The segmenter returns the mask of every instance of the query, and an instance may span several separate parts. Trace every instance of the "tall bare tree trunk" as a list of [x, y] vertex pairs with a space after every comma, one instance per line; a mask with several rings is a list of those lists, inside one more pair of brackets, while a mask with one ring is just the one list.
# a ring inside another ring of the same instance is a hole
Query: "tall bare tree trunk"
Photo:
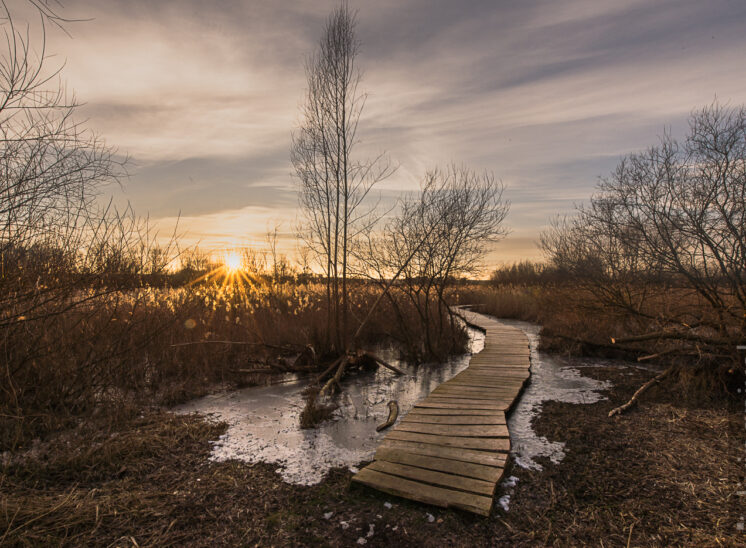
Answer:
[[320, 264], [327, 264], [327, 299], [328, 311], [327, 326], [331, 343], [340, 351], [345, 350], [348, 341], [346, 330], [349, 308], [349, 284], [351, 243], [359, 225], [365, 226], [367, 216], [355, 213], [373, 185], [390, 174], [393, 170], [388, 163], [382, 161], [383, 155], [370, 162], [353, 162], [350, 158], [355, 141], [355, 134], [365, 97], [357, 92], [360, 75], [355, 65], [359, 44], [355, 36], [355, 18], [344, 1], [329, 17], [317, 51], [307, 62], [308, 90], [299, 133], [293, 136], [291, 156], [300, 184], [300, 201], [306, 215], [306, 222], [303, 233], [309, 248], [316, 252]]

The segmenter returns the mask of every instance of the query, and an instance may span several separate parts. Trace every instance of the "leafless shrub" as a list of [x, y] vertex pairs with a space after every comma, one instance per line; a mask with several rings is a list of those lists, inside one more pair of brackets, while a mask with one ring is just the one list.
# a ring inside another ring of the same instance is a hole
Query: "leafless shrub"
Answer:
[[[682, 143], [665, 134], [659, 145], [624, 158], [610, 176], [602, 181], [587, 207], [579, 207], [574, 217], [559, 220], [541, 236], [541, 244], [554, 266], [571, 274], [605, 305], [643, 321], [644, 331], [616, 340], [616, 344], [631, 344], [647, 341], [658, 341], [666, 351], [698, 356], [735, 357], [735, 348], [746, 332], [746, 107], [724, 107], [716, 103], [691, 114], [689, 134]], [[664, 310], [651, 306], [659, 295], [675, 295]]]
[[[361, 271], [370, 273], [386, 291], [387, 297], [397, 316], [402, 334], [412, 342], [416, 338], [407, 336], [412, 326], [405, 319], [399, 299], [404, 299], [419, 313], [419, 323], [424, 327], [423, 356], [441, 357], [453, 347], [453, 341], [444, 335], [456, 333], [446, 297], [446, 291], [454, 279], [476, 274], [488, 245], [506, 234], [503, 224], [509, 206], [502, 198], [503, 186], [490, 173], [478, 174], [464, 167], [451, 166], [443, 171], [437, 169], [427, 173], [419, 194], [404, 198], [400, 204], [400, 213], [385, 228], [380, 236], [370, 235], [360, 252]], [[400, 275], [400, 281], [391, 287], [389, 281]]]

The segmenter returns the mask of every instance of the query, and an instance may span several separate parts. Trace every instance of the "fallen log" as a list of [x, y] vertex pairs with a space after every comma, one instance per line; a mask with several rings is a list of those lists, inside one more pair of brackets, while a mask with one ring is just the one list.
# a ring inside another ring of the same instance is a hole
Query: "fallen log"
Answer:
[[338, 358], [331, 363], [329, 367], [320, 374], [317, 378], [316, 383], [318, 384], [338, 366], [340, 362], [345, 356], [343, 355]]
[[333, 384], [337, 384], [338, 387], [346, 366], [348, 362], [348, 356], [344, 355], [341, 360], [334, 376], [328, 380], [326, 384], [322, 388], [319, 392], [318, 396], [322, 396]]
[[376, 431], [380, 432], [380, 431], [390, 427], [395, 423], [398, 417], [399, 411], [399, 407], [397, 401], [393, 400], [388, 403], [389, 413], [387, 420], [383, 423], [377, 426]]

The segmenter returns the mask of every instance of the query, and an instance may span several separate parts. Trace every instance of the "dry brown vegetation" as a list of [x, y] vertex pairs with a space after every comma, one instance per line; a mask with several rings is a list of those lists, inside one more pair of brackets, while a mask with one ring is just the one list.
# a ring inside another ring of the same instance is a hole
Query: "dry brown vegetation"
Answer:
[[[184, 287], [144, 287], [122, 290], [113, 288], [76, 290], [61, 312], [59, 299], [50, 304], [52, 313], [46, 314], [43, 306], [36, 308], [37, 317], [10, 322], [3, 329], [2, 351], [6, 358], [0, 389], [4, 397], [0, 400], [2, 449], [9, 449], [89, 413], [111, 413], [128, 404], [173, 404], [202, 394], [220, 384], [232, 386], [263, 382], [271, 375], [286, 372], [317, 372], [327, 364], [325, 286], [320, 282], [274, 281], [268, 276], [254, 276], [251, 283], [206, 282]], [[362, 343], [375, 344], [387, 339], [399, 344], [403, 352], [423, 357], [423, 336], [412, 335], [418, 324], [416, 311], [403, 302], [403, 321], [408, 322], [407, 338], [403, 338], [388, 303], [381, 304], [360, 335]], [[359, 283], [349, 297], [352, 317], [361, 318], [379, 294], [376, 287]], [[460, 350], [466, 341], [460, 326], [453, 324], [456, 333], [444, 339], [440, 350], [447, 354]], [[309, 345], [314, 349], [306, 361], [295, 363]]]
[[530, 321], [541, 325], [541, 348], [547, 352], [620, 358], [667, 366], [675, 365], [678, 385], [683, 392], [694, 398], [705, 398], [725, 392], [734, 395], [743, 384], [744, 366], [734, 346], [723, 349], [703, 346], [692, 347], [678, 339], [665, 336], [639, 337], [641, 333], [660, 333], [662, 328], [659, 318], [673, 315], [706, 318], [710, 310], [709, 305], [690, 290], [646, 285], [643, 291], [649, 296], [645, 299], [643, 316], [621, 307], [614, 307], [578, 281], [556, 281], [562, 277], [555, 273], [553, 282], [536, 284], [529, 279], [528, 283], [498, 283], [464, 284], [455, 289], [452, 296], [453, 300], [465, 304], [476, 304], [475, 310], [499, 317]]
[[585, 406], [549, 402], [534, 423], [538, 434], [565, 443], [566, 458], [558, 465], [542, 459], [543, 473], [513, 467], [508, 473], [518, 477], [507, 514], [498, 508], [490, 518], [431, 507], [351, 486], [349, 470], [333, 470], [322, 483], [308, 488], [284, 484], [271, 465], [249, 465], [236, 461], [218, 463], [209, 461], [210, 444], [225, 428], [191, 416], [175, 416], [155, 411], [127, 413], [112, 421], [89, 423], [40, 443], [6, 461], [0, 474], [0, 544], [15, 545], [219, 546], [252, 545], [292, 546], [309, 545], [350, 546], [375, 527], [367, 546], [477, 546], [598, 545], [601, 538], [605, 546], [740, 546], [742, 538], [736, 526], [740, 515], [735, 480], [743, 470], [737, 459], [745, 441], [741, 410], [727, 405], [683, 403], [678, 394], [662, 386], [647, 393], [646, 413], [633, 413], [614, 421], [606, 417], [608, 410], [626, 400], [646, 376], [645, 372], [627, 368], [597, 368], [583, 373], [614, 383], [608, 400]]

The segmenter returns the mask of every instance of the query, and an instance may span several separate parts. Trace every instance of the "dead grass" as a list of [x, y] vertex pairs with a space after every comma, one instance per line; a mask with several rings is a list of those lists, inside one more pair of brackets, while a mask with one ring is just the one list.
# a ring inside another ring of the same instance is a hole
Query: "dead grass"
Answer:
[[[626, 337], [660, 331], [671, 327], [657, 320], [662, 317], [679, 317], [692, 324], [707, 317], [711, 312], [704, 302], [690, 291], [675, 289], [659, 290], [652, 286], [638, 289], [644, 296], [642, 309], [644, 316], [633, 314], [622, 307], [610, 307], [587, 289], [571, 283], [538, 285], [500, 285], [474, 284], [461, 286], [453, 295], [454, 301], [465, 304], [478, 304], [475, 310], [498, 317], [518, 319], [537, 323], [542, 326], [540, 348], [551, 353], [616, 358], [634, 360], [645, 357], [645, 362], [675, 367], [674, 379], [678, 390], [687, 398], [706, 399], [725, 392], [734, 397], [746, 378], [743, 362], [738, 360], [733, 347], [717, 351], [685, 348], [681, 341], [662, 338], [619, 344]], [[732, 325], [735, 334], [739, 326]]]
[[331, 418], [337, 406], [332, 404], [319, 401], [318, 395], [320, 391], [320, 387], [313, 384], [307, 387], [304, 391], [304, 398], [306, 403], [300, 415], [300, 427], [303, 429], [312, 428], [322, 422]]
[[[245, 372], [270, 365], [280, 374], [309, 343], [314, 349], [315, 363], [308, 363], [309, 373], [323, 367], [330, 357], [326, 329], [325, 287], [322, 283], [290, 281], [277, 282], [261, 278], [245, 284], [203, 283], [179, 288], [153, 287], [110, 291], [80, 290], [71, 298], [76, 304], [67, 309], [58, 301], [48, 303], [50, 308], [64, 312], [45, 315], [42, 308], [37, 309], [39, 319], [18, 321], [2, 327], [0, 350], [5, 361], [0, 372], [0, 450], [21, 446], [93, 414], [114, 415], [125, 405], [172, 405], [204, 394], [217, 386], [236, 387], [266, 382], [272, 374]], [[360, 345], [372, 345], [388, 339], [398, 344], [404, 354], [422, 356], [422, 330], [416, 312], [404, 301], [400, 306], [401, 316], [394, 315], [389, 302], [382, 303], [361, 335]], [[368, 284], [352, 284], [349, 331], [353, 331], [378, 295], [378, 289]], [[462, 351], [467, 337], [460, 329], [445, 322], [446, 332], [440, 350], [447, 354]], [[399, 322], [406, 322], [410, 338], [401, 339]]]
[[0, 537], [5, 545], [224, 546], [246, 545], [277, 546], [352, 546], [363, 537], [369, 546], [570, 546], [587, 545], [622, 546], [743, 546], [743, 536], [735, 527], [741, 512], [735, 492], [744, 472], [740, 458], [746, 441], [741, 410], [725, 401], [700, 405], [685, 403], [667, 387], [654, 388], [639, 408], [613, 421], [606, 417], [607, 411], [625, 401], [649, 373], [632, 369], [583, 369], [583, 373], [615, 383], [609, 400], [590, 405], [547, 403], [535, 423], [538, 433], [553, 441], [566, 441], [566, 457], [558, 466], [546, 461], [543, 473], [513, 467], [508, 473], [519, 477], [507, 514], [497, 507], [489, 518], [414, 503], [351, 485], [349, 470], [333, 470], [321, 484], [304, 488], [283, 483], [272, 466], [209, 462], [210, 440], [218, 437], [225, 427], [190, 416], [176, 416], [156, 411], [124, 417], [118, 422], [89, 423], [12, 456], [5, 455], [0, 480]]

